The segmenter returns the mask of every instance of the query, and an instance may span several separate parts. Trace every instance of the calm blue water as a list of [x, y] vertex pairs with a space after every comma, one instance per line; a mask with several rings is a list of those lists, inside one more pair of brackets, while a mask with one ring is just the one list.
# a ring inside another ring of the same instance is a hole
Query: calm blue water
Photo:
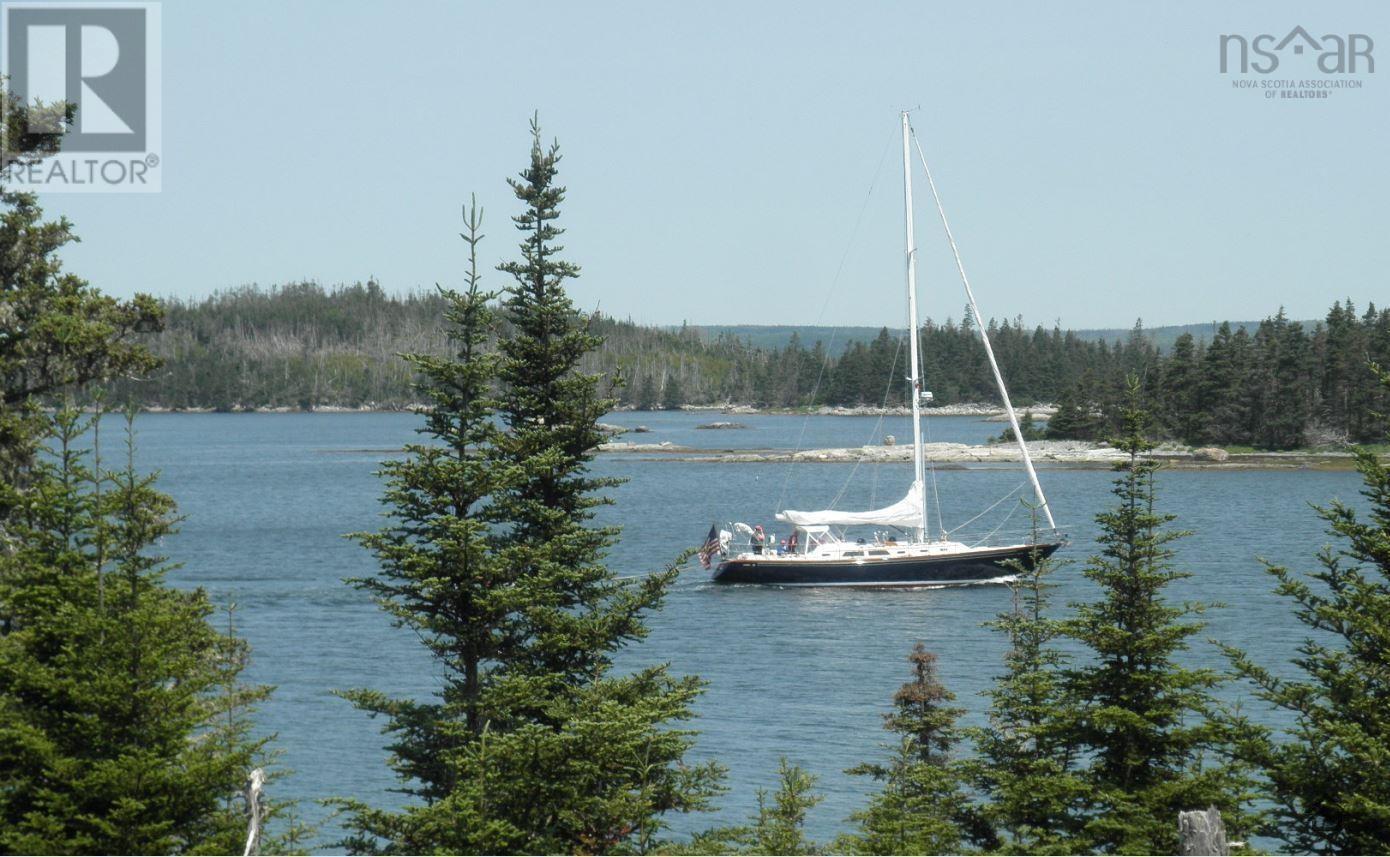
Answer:
[[[618, 440], [640, 443], [669, 441], [675, 444], [701, 448], [733, 449], [788, 448], [808, 449], [879, 444], [885, 435], [894, 435], [899, 443], [911, 443], [911, 422], [908, 416], [844, 416], [807, 418], [803, 416], [775, 414], [725, 415], [716, 411], [699, 413], [654, 411], [613, 413], [604, 418], [604, 422], [631, 428], [642, 425], [652, 430], [650, 434], [624, 434]], [[1006, 425], [973, 418], [943, 417], [923, 421], [932, 441], [978, 444], [1002, 432]], [[734, 422], [746, 427], [741, 429], [716, 430], [698, 429], [700, 425], [715, 422]]]
[[[429, 695], [437, 678], [412, 633], [393, 628], [381, 612], [341, 579], [373, 573], [371, 558], [341, 534], [380, 526], [378, 464], [412, 438], [417, 417], [391, 414], [241, 415], [144, 415], [138, 420], [140, 465], [157, 471], [188, 520], [163, 548], [185, 566], [172, 577], [177, 584], [204, 586], [218, 602], [236, 601], [242, 632], [255, 648], [249, 679], [278, 686], [259, 716], [293, 773], [274, 784], [278, 796], [300, 798], [305, 816], [323, 818], [315, 800], [336, 795], [394, 802], [378, 725], [332, 694], [359, 685], [402, 695]], [[715, 815], [676, 821], [678, 831], [743, 821], [753, 809], [756, 789], [770, 787], [781, 754], [818, 774], [825, 800], [812, 814], [810, 833], [828, 839], [861, 804], [871, 784], [841, 772], [879, 753], [881, 714], [907, 672], [904, 657], [918, 639], [939, 655], [943, 678], [976, 721], [984, 707], [978, 694], [1000, 668], [1002, 641], [980, 624], [1008, 606], [1008, 591], [1000, 587], [882, 592], [713, 588], [698, 568], [687, 573], [652, 626], [650, 639], [626, 655], [626, 663], [669, 662], [677, 672], [701, 675], [711, 683], [699, 705], [697, 757], [718, 759], [729, 767], [729, 792]], [[1258, 555], [1308, 569], [1325, 537], [1307, 504], [1337, 497], [1356, 503], [1359, 481], [1353, 473], [1277, 472], [1171, 472], [1161, 475], [1161, 504], [1196, 534], [1177, 545], [1181, 565], [1194, 575], [1173, 587], [1174, 598], [1224, 602], [1211, 616], [1207, 636], [1253, 649], [1271, 666], [1286, 662], [1303, 636], [1286, 605], [1272, 595]], [[771, 527], [780, 500], [795, 508], [822, 508], [842, 492], [842, 508], [861, 508], [898, 500], [909, 479], [910, 465], [730, 464], [640, 460], [617, 455], [600, 458], [597, 470], [628, 478], [605, 515], [626, 528], [610, 564], [622, 575], [656, 570], [683, 548], [701, 541], [711, 521], [742, 520]], [[863, 444], [886, 432], [908, 437], [906, 420], [840, 417], [740, 416], [744, 431], [696, 431], [695, 424], [728, 417], [705, 414], [615, 414], [606, 421], [648, 425], [654, 432], [631, 439], [715, 447], [795, 447], [842, 446]], [[1095, 534], [1091, 517], [1111, 500], [1109, 472], [1050, 469], [1042, 474], [1052, 504], [1074, 544], [1062, 555], [1084, 561]], [[951, 528], [1020, 485], [1024, 474], [1015, 468], [941, 470], [942, 517]], [[1002, 426], [965, 417], [933, 420], [933, 438], [977, 442]], [[1061, 572], [1059, 602], [1090, 597], [1076, 567]], [[1194, 664], [1222, 665], [1204, 642], [1191, 654]], [[971, 530], [989, 530], [1013, 504], [1006, 503]]]

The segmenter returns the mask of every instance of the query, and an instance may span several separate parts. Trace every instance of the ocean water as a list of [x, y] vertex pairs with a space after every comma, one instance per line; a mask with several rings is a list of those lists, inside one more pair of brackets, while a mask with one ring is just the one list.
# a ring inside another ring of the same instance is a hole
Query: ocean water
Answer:
[[[161, 548], [182, 565], [171, 577], [177, 585], [205, 587], [218, 603], [235, 602], [241, 632], [254, 647], [248, 679], [277, 687], [258, 717], [259, 729], [274, 734], [288, 775], [272, 784], [276, 797], [300, 799], [302, 816], [322, 824], [318, 848], [328, 852], [337, 830], [318, 800], [338, 796], [395, 804], [379, 725], [334, 694], [358, 686], [425, 698], [436, 685], [437, 674], [412, 633], [393, 627], [381, 611], [342, 579], [373, 573], [373, 560], [343, 534], [381, 526], [379, 465], [413, 438], [419, 419], [405, 414], [167, 414], [138, 418], [138, 464], [161, 473], [160, 487], [175, 498], [187, 520]], [[905, 656], [919, 639], [938, 655], [942, 678], [975, 723], [986, 707], [980, 693], [1000, 669], [1004, 642], [981, 624], [1009, 606], [1009, 590], [996, 586], [911, 591], [793, 590], [711, 586], [698, 565], [684, 573], [662, 612], [651, 617], [650, 639], [623, 654], [623, 666], [659, 662], [709, 681], [693, 724], [700, 732], [694, 758], [720, 760], [730, 771], [718, 812], [672, 820], [676, 833], [743, 821], [754, 810], [758, 788], [773, 788], [779, 756], [815, 773], [825, 800], [810, 816], [809, 833], [830, 839], [864, 803], [872, 784], [843, 770], [884, 753], [881, 718], [895, 689], [909, 677]], [[1285, 603], [1273, 595], [1260, 556], [1306, 570], [1327, 538], [1308, 504], [1360, 500], [1355, 473], [1172, 471], [1160, 475], [1160, 505], [1194, 534], [1176, 544], [1178, 565], [1193, 576], [1172, 586], [1174, 599], [1219, 602], [1189, 662], [1220, 668], [1224, 662], [1206, 638], [1244, 646], [1281, 673], [1305, 634]], [[774, 531], [777, 508], [867, 508], [898, 500], [910, 480], [910, 465], [684, 463], [614, 453], [598, 459], [597, 471], [626, 478], [602, 517], [625, 528], [610, 563], [618, 574], [637, 575], [661, 568], [683, 549], [701, 542], [712, 521], [762, 523]], [[613, 414], [606, 421], [652, 428], [633, 440], [722, 448], [856, 446], [890, 434], [909, 438], [905, 418], [627, 414]], [[1103, 470], [1044, 469], [1042, 481], [1071, 545], [1058, 556], [1078, 562], [1058, 573], [1058, 605], [1092, 595], [1079, 569], [1094, 547], [1094, 514], [1109, 504], [1111, 474]], [[937, 471], [941, 521], [954, 528], [1025, 484], [1018, 467], [971, 467]], [[932, 439], [977, 442], [1000, 431], [1002, 425], [964, 417], [932, 420]], [[967, 540], [998, 526], [1015, 530], [1028, 524], [1017, 503], [1007, 500], [960, 532]], [[1271, 717], [1242, 687], [1222, 691], [1257, 717]], [[718, 419], [735, 419], [747, 429], [703, 432], [694, 426]]]

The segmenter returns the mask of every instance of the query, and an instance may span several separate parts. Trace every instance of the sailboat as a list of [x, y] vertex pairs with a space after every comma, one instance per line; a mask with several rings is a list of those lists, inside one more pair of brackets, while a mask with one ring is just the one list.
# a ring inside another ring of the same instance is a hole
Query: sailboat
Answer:
[[[780, 511], [775, 518], [794, 527], [785, 551], [762, 545], [762, 533], [739, 523], [734, 528], [751, 534], [748, 550], [730, 553], [731, 533], [720, 532], [715, 550], [722, 557], [713, 574], [714, 583], [801, 586], [905, 587], [962, 585], [1005, 580], [1055, 552], [1064, 544], [1039, 481], [946, 218], [920, 144], [916, 149], [923, 167], [997, 385], [1036, 498], [1035, 509], [1045, 518], [1051, 534], [999, 545], [967, 544], [929, 530], [921, 409], [933, 396], [923, 388], [916, 296], [916, 246], [913, 219], [911, 151], [915, 139], [907, 111], [901, 114], [902, 130], [906, 248], [907, 313], [910, 348], [910, 391], [914, 452], [914, 479], [903, 499], [887, 507], [866, 511]], [[848, 528], [875, 527], [872, 538], [850, 538]]]

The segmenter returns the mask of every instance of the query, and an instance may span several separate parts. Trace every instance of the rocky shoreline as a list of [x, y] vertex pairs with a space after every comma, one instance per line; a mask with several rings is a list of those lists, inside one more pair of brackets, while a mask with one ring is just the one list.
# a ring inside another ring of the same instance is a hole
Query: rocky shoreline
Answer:
[[[658, 460], [731, 463], [808, 462], [812, 463], [909, 462], [912, 458], [911, 446], [869, 446], [807, 450], [749, 449], [702, 449], [665, 442], [653, 443], [609, 442], [598, 447], [603, 453], [649, 455]], [[1347, 452], [1231, 453], [1215, 448], [1193, 448], [1167, 443], [1154, 450], [1149, 456], [1175, 469], [1249, 470], [1254, 469], [1307, 469], [1340, 470], [1353, 468], [1353, 456]], [[1107, 469], [1126, 457], [1124, 453], [1106, 444], [1077, 441], [1039, 441], [1028, 444], [1034, 463], [1040, 466]], [[970, 445], [958, 443], [924, 443], [924, 455], [929, 462], [951, 466], [971, 465], [1014, 464], [1022, 461], [1021, 451], [1013, 444]]]

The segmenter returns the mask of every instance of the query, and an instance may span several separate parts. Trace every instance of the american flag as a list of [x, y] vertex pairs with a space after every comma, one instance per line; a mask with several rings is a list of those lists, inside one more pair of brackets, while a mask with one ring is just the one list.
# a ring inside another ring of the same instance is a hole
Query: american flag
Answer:
[[719, 552], [720, 546], [720, 538], [716, 523], [712, 525], [706, 540], [703, 546], [699, 550], [698, 555], [703, 565], [706, 569], [710, 568], [712, 557]]

